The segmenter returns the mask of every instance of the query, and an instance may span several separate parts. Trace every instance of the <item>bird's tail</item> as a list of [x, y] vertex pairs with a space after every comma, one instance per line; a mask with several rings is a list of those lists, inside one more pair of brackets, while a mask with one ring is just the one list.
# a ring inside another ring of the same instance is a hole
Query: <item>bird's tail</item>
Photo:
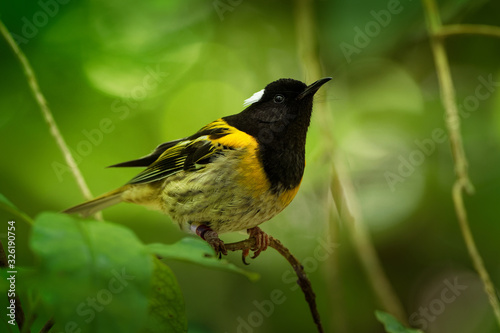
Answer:
[[106, 208], [119, 203], [123, 201], [122, 196], [123, 192], [127, 189], [127, 186], [124, 186], [112, 191], [104, 194], [96, 198], [91, 200], [67, 209], [62, 212], [64, 213], [71, 214], [76, 213], [80, 214], [84, 217], [90, 216]]

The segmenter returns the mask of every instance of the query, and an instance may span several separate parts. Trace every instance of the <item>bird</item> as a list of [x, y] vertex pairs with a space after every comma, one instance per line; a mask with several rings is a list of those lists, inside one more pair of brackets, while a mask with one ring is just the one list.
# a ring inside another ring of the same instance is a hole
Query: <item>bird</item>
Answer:
[[[274, 81], [244, 101], [244, 109], [240, 113], [220, 118], [208, 124], [192, 135], [158, 145], [150, 154], [138, 159], [116, 164], [109, 167], [141, 167], [145, 168], [127, 183], [117, 189], [65, 210], [69, 214], [77, 213], [84, 217], [90, 216], [110, 206], [123, 202], [134, 203], [160, 211], [169, 216], [184, 231], [196, 234], [210, 244], [219, 257], [228, 253], [224, 243], [218, 234], [246, 230], [250, 238], [256, 239], [252, 258], [256, 257], [269, 246], [269, 236], [258, 226], [274, 217], [290, 204], [299, 189], [304, 174], [306, 138], [312, 112], [314, 94], [332, 77], [325, 77], [309, 85], [294, 79], [284, 78]], [[243, 263], [248, 254], [250, 250], [243, 250]]]

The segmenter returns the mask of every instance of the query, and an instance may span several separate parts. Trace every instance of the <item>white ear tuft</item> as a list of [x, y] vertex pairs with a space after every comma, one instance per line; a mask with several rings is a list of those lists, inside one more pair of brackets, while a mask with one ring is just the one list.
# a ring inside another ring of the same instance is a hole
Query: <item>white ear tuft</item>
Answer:
[[261, 90], [255, 93], [249, 98], [245, 100], [243, 105], [245, 106], [245, 107], [250, 105], [254, 103], [259, 101], [262, 97], [264, 93], [264, 89]]

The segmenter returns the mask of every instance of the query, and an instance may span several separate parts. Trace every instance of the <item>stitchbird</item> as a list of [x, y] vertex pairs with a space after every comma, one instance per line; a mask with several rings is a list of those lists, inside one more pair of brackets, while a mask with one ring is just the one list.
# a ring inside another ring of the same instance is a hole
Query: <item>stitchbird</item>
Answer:
[[[218, 238], [219, 233], [247, 230], [248, 234], [256, 239], [253, 259], [268, 246], [269, 238], [258, 226], [278, 214], [292, 201], [298, 190], [304, 173], [306, 136], [311, 117], [314, 95], [320, 87], [332, 78], [326, 77], [309, 85], [293, 79], [280, 79], [271, 83], [245, 101], [246, 108], [240, 113], [222, 118], [210, 123], [191, 136], [161, 144], [150, 154], [141, 158], [113, 165], [110, 167], [142, 167], [146, 168], [122, 187], [64, 211], [89, 216], [103, 209], [121, 202], [131, 202], [159, 210], [170, 216], [183, 229], [197, 234], [211, 245], [218, 255], [227, 253], [224, 243]], [[248, 254], [248, 249], [243, 255], [243, 261]]]

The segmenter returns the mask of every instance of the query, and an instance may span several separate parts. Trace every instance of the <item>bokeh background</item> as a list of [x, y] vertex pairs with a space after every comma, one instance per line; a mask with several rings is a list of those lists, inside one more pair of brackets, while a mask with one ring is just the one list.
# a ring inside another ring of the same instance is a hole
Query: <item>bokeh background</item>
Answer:
[[[382, 325], [375, 320], [374, 310], [382, 309], [362, 268], [344, 221], [336, 216], [330, 190], [332, 179], [332, 147], [342, 152], [353, 181], [362, 214], [387, 275], [406, 312], [409, 323], [428, 332], [498, 332], [487, 298], [469, 259], [454, 213], [451, 190], [455, 175], [422, 4], [418, 1], [308, 1], [314, 13], [314, 48], [324, 76], [334, 77], [317, 95], [315, 105], [326, 111], [328, 122], [314, 113], [308, 137], [306, 173], [297, 197], [285, 211], [261, 227], [282, 241], [305, 265], [317, 294], [318, 307], [328, 332], [383, 332]], [[157, 144], [188, 135], [214, 119], [241, 111], [243, 100], [278, 78], [289, 77], [310, 83], [316, 80], [300, 55], [299, 35], [303, 30], [299, 1], [174, 0], [164, 1], [21, 1], [0, 3], [0, 17], [16, 39], [32, 65], [55, 118], [94, 196], [126, 183], [138, 169], [104, 169], [109, 165], [147, 155]], [[500, 285], [499, 239], [500, 149], [500, 39], [475, 35], [448, 37], [446, 44], [461, 117], [463, 138], [471, 178], [476, 190], [465, 202], [479, 250], [496, 286]], [[185, 296], [190, 332], [312, 332], [314, 328], [304, 296], [296, 289], [288, 264], [273, 251], [265, 252], [247, 268], [262, 275], [256, 284], [242, 276], [176, 262], [170, 263]], [[4, 39], [0, 39], [0, 192], [32, 217], [43, 211], [60, 211], [84, 200], [42, 117], [19, 63]], [[130, 227], [145, 243], [172, 243], [186, 236], [167, 217], [138, 206], [122, 204], [104, 211], [105, 219]], [[500, 24], [500, 3], [496, 1], [438, 1], [443, 23]], [[29, 226], [18, 220], [18, 265], [31, 266], [36, 260], [28, 249]], [[4, 238], [9, 214], [0, 212], [0, 236]], [[228, 241], [243, 239], [243, 233], [223, 236]], [[240, 265], [240, 255], [231, 253], [228, 260]], [[269, 306], [276, 289], [283, 296]]]

